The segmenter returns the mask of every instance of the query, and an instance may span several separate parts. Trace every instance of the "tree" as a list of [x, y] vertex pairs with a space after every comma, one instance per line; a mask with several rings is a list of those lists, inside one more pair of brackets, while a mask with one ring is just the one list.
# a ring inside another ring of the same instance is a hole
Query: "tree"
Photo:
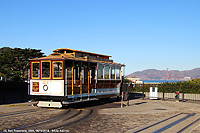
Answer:
[[26, 79], [27, 79], [27, 71], [29, 66], [30, 66], [29, 62], [29, 58], [37, 58], [45, 56], [43, 55], [45, 54], [41, 52], [41, 50], [27, 48], [23, 49], [19, 48], [12, 48], [14, 49], [7, 47], [2, 47], [4, 48], [0, 48], [0, 72], [1, 74], [4, 78], [6, 80], [22, 81]]
[[125, 78], [124, 81], [126, 83], [130, 83], [131, 81], [129, 79]]

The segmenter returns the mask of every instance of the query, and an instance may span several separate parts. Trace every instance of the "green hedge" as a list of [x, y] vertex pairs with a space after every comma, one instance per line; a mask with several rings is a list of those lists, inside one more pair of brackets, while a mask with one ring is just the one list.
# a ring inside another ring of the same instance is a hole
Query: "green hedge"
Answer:
[[[200, 94], [200, 79], [193, 79], [193, 80], [182, 82], [171, 83], [167, 82], [160, 84], [144, 84], [144, 92], [148, 92], [150, 91], [150, 87], [158, 87], [158, 92], [163, 92], [163, 84], [164, 86], [165, 93], [175, 93], [176, 91], [180, 91], [178, 92], [182, 93], [183, 87], [184, 85], [184, 91], [185, 93]], [[129, 91], [134, 92], [142, 92], [143, 86], [142, 84], [137, 84], [135, 87], [130, 89]]]

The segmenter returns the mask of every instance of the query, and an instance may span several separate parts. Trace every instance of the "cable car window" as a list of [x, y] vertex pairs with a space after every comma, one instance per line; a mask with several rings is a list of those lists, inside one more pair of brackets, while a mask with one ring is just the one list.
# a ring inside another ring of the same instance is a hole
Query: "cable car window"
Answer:
[[48, 61], [43, 62], [42, 60], [42, 78], [46, 78], [50, 79], [50, 66], [51, 62], [50, 61], [46, 62]]
[[104, 77], [105, 79], [109, 79], [109, 66], [105, 66], [104, 69]]
[[82, 84], [84, 84], [84, 70], [82, 70]]
[[155, 92], [155, 87], [152, 87], [152, 92]]
[[85, 66], [84, 69], [84, 77], [83, 75], [84, 79], [84, 84], [88, 84], [89, 76], [88, 78], [88, 74], [89, 70], [88, 72], [88, 66]]
[[98, 79], [103, 79], [103, 67], [104, 66], [100, 65], [98, 67]]
[[73, 69], [74, 67], [74, 74], [73, 72], [74, 76], [74, 84], [75, 84], [79, 83], [80, 77], [80, 72], [81, 68], [80, 67], [80, 63], [79, 62], [75, 62]]
[[92, 81], [92, 70], [89, 70], [89, 82], [91, 85]]
[[39, 78], [39, 62], [33, 62], [32, 65], [32, 78]]
[[67, 80], [72, 80], [72, 69], [73, 68], [69, 67], [67, 69]]
[[111, 79], [115, 79], [115, 67], [111, 67]]
[[120, 68], [116, 68], [116, 79], [120, 79]]
[[77, 78], [76, 73], [76, 69], [74, 67], [74, 74], [73, 72], [74, 76], [74, 84], [76, 84], [76, 76]]
[[56, 78], [62, 78], [63, 76], [63, 70], [62, 65], [63, 67], [62, 63], [63, 65], [62, 61], [53, 61], [53, 77]]

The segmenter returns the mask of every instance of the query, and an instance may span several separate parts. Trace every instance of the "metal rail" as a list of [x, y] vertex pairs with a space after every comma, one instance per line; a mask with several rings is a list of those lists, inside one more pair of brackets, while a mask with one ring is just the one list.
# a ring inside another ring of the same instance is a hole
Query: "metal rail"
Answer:
[[13, 129], [10, 129], [10, 131], [12, 131], [19, 130], [24, 128], [31, 127], [41, 124], [51, 121], [56, 120], [54, 119], [58, 119], [69, 113], [71, 110], [69, 109], [68, 111], [63, 114], [60, 115], [56, 117], [43, 121], [39, 122], [35, 124], [29, 125], [24, 126]]
[[[91, 111], [85, 116], [77, 120], [67, 124], [60, 126], [56, 128], [50, 129], [51, 130], [60, 129], [73, 124], [81, 121], [89, 117], [93, 112], [93, 110], [89, 110]], [[81, 112], [83, 111], [81, 110], [80, 110]], [[78, 116], [77, 114], [76, 116]]]
[[195, 115], [197, 113], [193, 113], [189, 114], [186, 116], [176, 121], [161, 128], [153, 132], [154, 133], [160, 133], [172, 127], [173, 126], [174, 126], [179, 123], [189, 118], [190, 117]]
[[[191, 114], [186, 113], [187, 114], [187, 115], [173, 122], [172, 122], [169, 124], [160, 128], [153, 132], [151, 133], [160, 133], [166, 130], [171, 128], [172, 127], [173, 127], [189, 118], [194, 116], [197, 114], [195, 113], [189, 113]], [[185, 114], [185, 113], [181, 113], [177, 114], [173, 116], [163, 120], [151, 125], [141, 129], [134, 132], [132, 133], [144, 132], [146, 130], [148, 133], [148, 129], [157, 125], [161, 123], [171, 119], [174, 118], [175, 118], [180, 115]], [[200, 118], [197, 119], [189, 124], [189, 125], [186, 126], [177, 132], [178, 133], [180, 133], [184, 131], [189, 128], [189, 127], [193, 125], [199, 121], [200, 121]]]
[[[71, 116], [67, 115], [73, 110], [69, 109], [68, 111], [56, 117], [43, 121], [41, 121], [35, 124], [29, 125], [24, 126], [12, 129], [9, 129], [9, 131], [13, 131], [13, 132], [18, 130], [22, 130], [24, 129], [26, 130], [27, 128], [36, 126], [35, 128], [37, 128], [37, 126], [41, 127], [47, 126], [51, 127], [52, 123], [54, 125], [57, 123], [59, 123], [59, 125], [57, 127], [49, 129], [47, 130], [51, 131], [60, 129], [73, 124], [81, 121], [89, 117], [93, 112], [93, 110], [88, 110], [90, 111], [86, 114], [82, 114], [84, 115], [79, 118], [77, 117], [80, 115], [84, 112], [84, 110], [80, 110], [76, 113]], [[68, 123], [62, 124], [61, 122], [63, 121], [64, 123], [65, 121]], [[70, 120], [74, 118], [76, 120]], [[66, 115], [67, 117], [67, 118], [65, 117]], [[4, 133], [2, 132], [0, 132], [0, 133]]]
[[161, 123], [173, 118], [178, 116], [182, 114], [183, 113], [178, 113], [180, 114], [177, 114], [173, 116], [163, 120], [151, 125], [141, 129], [134, 132], [132, 133], [137, 133], [147, 129]]
[[39, 109], [29, 109], [31, 110], [26, 110], [24, 111], [23, 109], [23, 112], [19, 111], [8, 113], [4, 113], [0, 115], [0, 117], [9, 116], [17, 115], [22, 114], [33, 112], [37, 111]]
[[200, 120], [200, 118], [196, 120], [185, 127], [177, 132], [178, 133], [180, 133], [184, 131], [191, 126]]

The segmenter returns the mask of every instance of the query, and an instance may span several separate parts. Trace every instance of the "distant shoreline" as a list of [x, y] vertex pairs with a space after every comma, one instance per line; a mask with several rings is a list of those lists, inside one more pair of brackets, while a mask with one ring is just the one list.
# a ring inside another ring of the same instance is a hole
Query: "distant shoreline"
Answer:
[[187, 80], [139, 80], [142, 81], [145, 83], [160, 83], [167, 82], [172, 83], [181, 82], [179, 81], [183, 82]]

